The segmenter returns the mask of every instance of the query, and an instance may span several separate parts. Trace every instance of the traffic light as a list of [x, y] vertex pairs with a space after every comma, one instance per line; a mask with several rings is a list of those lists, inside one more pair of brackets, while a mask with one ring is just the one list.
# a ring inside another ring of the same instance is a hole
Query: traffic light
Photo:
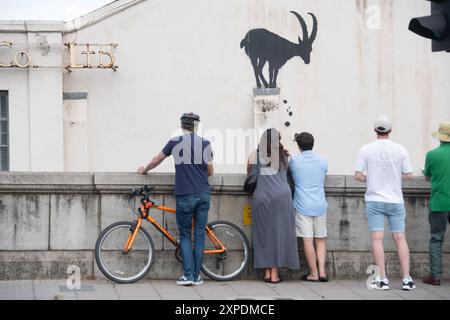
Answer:
[[450, 0], [426, 0], [431, 2], [431, 15], [415, 18], [412, 19], [409, 24], [409, 30], [417, 34], [426, 38], [432, 39], [432, 52], [445, 51], [450, 52]]

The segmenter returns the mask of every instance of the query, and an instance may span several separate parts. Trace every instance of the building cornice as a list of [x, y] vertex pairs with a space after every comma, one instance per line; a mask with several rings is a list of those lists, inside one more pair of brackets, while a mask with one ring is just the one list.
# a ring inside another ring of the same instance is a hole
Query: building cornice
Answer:
[[38, 32], [58, 32], [60, 33], [64, 31], [64, 21], [55, 21], [33, 20], [9, 20], [11, 21], [4, 20], [0, 20], [0, 33], [15, 33]]
[[86, 28], [112, 16], [146, 0], [116, 0], [89, 13], [67, 22], [50, 20], [51, 21], [37, 20], [0, 20], [0, 33], [7, 33], [46, 32], [50, 32], [71, 33]]
[[64, 23], [64, 29], [63, 33], [69, 33], [77, 31], [85, 28], [95, 24], [114, 15], [123, 11], [146, 0], [117, 0], [87, 14], [70, 21]]

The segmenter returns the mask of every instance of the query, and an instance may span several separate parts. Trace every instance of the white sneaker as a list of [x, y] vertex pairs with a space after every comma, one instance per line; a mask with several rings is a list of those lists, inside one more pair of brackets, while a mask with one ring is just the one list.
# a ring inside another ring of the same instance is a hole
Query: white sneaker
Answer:
[[413, 280], [410, 276], [408, 277], [403, 278], [402, 283], [402, 290], [413, 290], [417, 287], [416, 286], [413, 281]]
[[188, 286], [193, 284], [194, 282], [193, 276], [189, 276], [183, 275], [177, 279], [177, 285], [184, 286]]
[[203, 280], [201, 276], [199, 274], [196, 278], [194, 275], [193, 285], [197, 286], [203, 284]]
[[387, 278], [382, 279], [378, 276], [377, 275], [376, 279], [372, 280], [371, 284], [368, 286], [372, 289], [383, 290], [389, 290], [389, 282]]

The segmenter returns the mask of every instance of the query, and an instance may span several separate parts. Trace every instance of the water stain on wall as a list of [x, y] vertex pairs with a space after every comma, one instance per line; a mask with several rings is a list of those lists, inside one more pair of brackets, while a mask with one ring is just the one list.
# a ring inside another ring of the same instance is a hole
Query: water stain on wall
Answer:
[[258, 108], [259, 109], [263, 112], [272, 112], [278, 110], [279, 107], [278, 104], [270, 100], [261, 99], [256, 101], [256, 104]]
[[339, 239], [348, 245], [348, 241], [350, 240], [349, 233], [350, 235], [350, 222], [348, 219], [348, 205], [345, 197], [343, 197], [341, 201], [341, 206], [340, 204], [341, 212], [341, 217], [339, 225]]
[[355, 3], [358, 13], [363, 14], [364, 14], [367, 7], [367, 0], [355, 0]]
[[36, 195], [27, 195], [25, 200], [26, 204], [26, 215], [34, 217], [34, 218], [38, 219], [40, 215], [40, 200], [38, 196]]

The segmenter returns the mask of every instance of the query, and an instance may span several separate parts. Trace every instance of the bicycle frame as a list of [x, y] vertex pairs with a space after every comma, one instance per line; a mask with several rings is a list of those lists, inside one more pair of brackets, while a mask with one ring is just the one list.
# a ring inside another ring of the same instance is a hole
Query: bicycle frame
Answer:
[[[168, 239], [174, 246], [178, 246], [178, 241], [162, 226], [149, 214], [151, 208], [172, 213], [176, 213], [175, 209], [161, 205], [157, 205], [152, 201], [144, 201], [139, 210], [140, 214], [139, 214], [136, 226], [134, 230], [130, 235], [126, 243], [124, 248], [124, 252], [127, 253], [130, 251], [138, 232], [142, 225], [142, 220], [145, 219], [148, 221]], [[214, 245], [216, 249], [205, 249], [203, 254], [208, 254], [223, 253], [227, 251], [227, 249], [224, 244], [220, 241], [214, 233], [209, 226], [206, 226], [206, 234], [211, 241]]]

